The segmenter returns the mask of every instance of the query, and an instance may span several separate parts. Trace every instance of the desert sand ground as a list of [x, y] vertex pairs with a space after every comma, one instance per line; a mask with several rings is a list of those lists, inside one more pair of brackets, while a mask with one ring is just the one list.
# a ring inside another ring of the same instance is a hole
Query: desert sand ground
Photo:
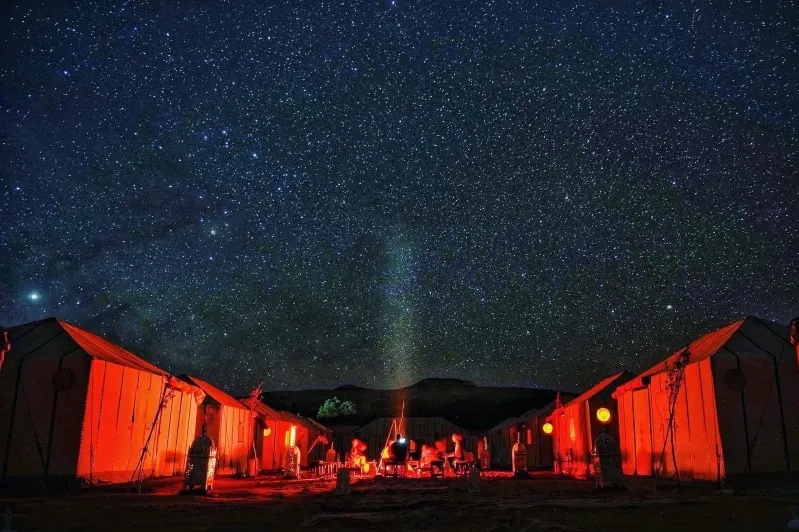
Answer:
[[654, 532], [670, 530], [725, 531], [756, 531], [785, 530], [799, 504], [799, 490], [785, 489], [731, 492], [717, 492], [713, 486], [663, 486], [653, 493], [651, 480], [631, 482], [629, 493], [596, 493], [591, 483], [538, 474], [529, 480], [512, 479], [508, 473], [486, 473], [480, 481], [480, 494], [469, 493], [464, 479], [392, 479], [355, 481], [351, 496], [335, 495], [335, 481], [313, 479], [286, 481], [271, 476], [252, 479], [216, 479], [212, 497], [179, 495], [180, 478], [146, 481], [142, 494], [129, 492], [130, 488], [108, 487], [85, 489], [75, 494], [43, 498], [0, 498], [0, 507], [12, 510], [11, 529], [21, 531], [139, 531], [174, 530], [228, 532], [301, 530], [418, 531], [449, 530], [466, 531], [641, 531]]

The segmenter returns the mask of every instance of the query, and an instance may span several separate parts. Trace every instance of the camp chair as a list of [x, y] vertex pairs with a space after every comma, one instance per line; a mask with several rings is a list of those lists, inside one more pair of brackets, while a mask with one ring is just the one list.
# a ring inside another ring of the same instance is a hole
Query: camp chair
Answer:
[[404, 477], [406, 473], [407, 469], [407, 463], [404, 461], [398, 461], [388, 460], [384, 463], [385, 469], [385, 478], [397, 478], [400, 476]]
[[309, 474], [319, 476], [324, 476], [326, 471], [326, 465], [325, 461], [321, 460], [315, 460], [309, 463], [308, 470]]
[[429, 464], [431, 478], [444, 478], [444, 471], [446, 460], [442, 459], [435, 459], [430, 461], [430, 466]]
[[391, 457], [384, 463], [385, 469], [385, 476], [390, 477], [397, 478], [400, 473], [404, 477], [407, 471], [408, 450], [407, 446], [396, 443], [391, 445]]
[[464, 455], [462, 460], [453, 460], [453, 468], [456, 476], [464, 476], [468, 474], [469, 466], [474, 463], [474, 456], [473, 452], [469, 451], [465, 451]]

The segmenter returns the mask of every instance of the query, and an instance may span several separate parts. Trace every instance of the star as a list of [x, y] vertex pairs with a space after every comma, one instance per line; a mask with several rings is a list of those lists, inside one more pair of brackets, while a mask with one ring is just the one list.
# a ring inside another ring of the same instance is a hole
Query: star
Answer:
[[385, 389], [444, 374], [488, 385], [536, 385], [579, 391], [620, 370], [640, 371], [699, 336], [749, 314], [786, 322], [795, 315], [799, 197], [796, 192], [799, 69], [793, 68], [796, 38], [782, 8], [741, 3], [721, 22], [708, 6], [582, 3], [491, 3], [426, 2], [409, 9], [394, 0], [371, 12], [353, 1], [268, 10], [255, 0], [240, 0], [219, 14], [191, 7], [177, 18], [139, 9], [96, 10], [90, 2], [40, 6], [34, 18], [24, 3], [11, 4], [4, 39], [4, 77], [25, 82], [4, 94], [0, 125], [9, 182], [3, 193], [4, 288], [16, 297], [0, 298], [0, 323], [8, 326], [54, 315], [108, 337], [171, 372], [196, 374], [233, 393], [263, 381], [271, 388], [322, 388], [349, 383]]

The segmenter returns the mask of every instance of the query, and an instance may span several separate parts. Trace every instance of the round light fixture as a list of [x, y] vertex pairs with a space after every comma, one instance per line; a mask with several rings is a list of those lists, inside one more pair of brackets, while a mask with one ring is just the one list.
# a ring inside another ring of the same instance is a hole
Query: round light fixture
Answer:
[[598, 409], [596, 414], [597, 418], [601, 423], [606, 424], [610, 422], [612, 417], [611, 413], [609, 409], [605, 407], [602, 407]]
[[548, 435], [553, 433], [554, 428], [551, 422], [546, 422], [542, 427], [543, 432]]

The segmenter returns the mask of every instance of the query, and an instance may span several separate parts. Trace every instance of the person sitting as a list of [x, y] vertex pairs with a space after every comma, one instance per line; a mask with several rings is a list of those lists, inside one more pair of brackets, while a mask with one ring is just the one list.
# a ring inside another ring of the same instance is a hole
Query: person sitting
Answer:
[[447, 454], [447, 459], [449, 463], [450, 467], [454, 469], [455, 463], [463, 460], [462, 438], [461, 434], [453, 433], [451, 439], [454, 444], [454, 452]]
[[447, 442], [445, 438], [440, 438], [442, 439], [437, 438], [435, 442], [435, 446], [436, 458], [442, 460], [446, 458], [447, 452]]
[[417, 460], [419, 459], [419, 455], [417, 451], [417, 443], [415, 440], [411, 439], [408, 446], [409, 450], [409, 459], [413, 460]]
[[389, 458], [386, 463], [387, 469], [390, 467], [393, 471], [393, 475], [396, 477], [401, 469], [404, 469], [406, 464], [408, 453], [408, 447], [404, 439], [401, 434], [397, 434], [394, 442], [389, 447]]
[[352, 467], [359, 468], [363, 474], [363, 472], [368, 472], [368, 468], [367, 457], [364, 455], [367, 448], [366, 444], [357, 438], [352, 440], [351, 447], [348, 458], [352, 465]]
[[420, 463], [427, 465], [435, 458], [435, 450], [431, 447], [425, 444], [423, 444], [421, 448], [420, 457]]
[[407, 459], [408, 451], [408, 447], [405, 440], [401, 434], [397, 434], [395, 441], [391, 444], [390, 449], [390, 461], [397, 463], [404, 463]]

